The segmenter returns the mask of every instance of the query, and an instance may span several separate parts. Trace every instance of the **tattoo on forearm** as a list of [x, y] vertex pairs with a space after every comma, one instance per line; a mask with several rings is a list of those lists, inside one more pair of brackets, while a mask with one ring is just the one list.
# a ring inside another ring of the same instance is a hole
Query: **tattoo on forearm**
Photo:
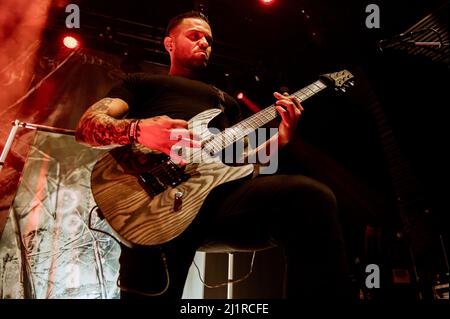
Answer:
[[128, 135], [129, 127], [131, 120], [123, 119], [116, 119], [106, 114], [109, 105], [113, 102], [113, 98], [104, 98], [90, 107], [81, 118], [76, 131], [76, 137], [77, 141], [93, 146], [114, 145], [112, 144], [125, 145], [130, 143]]

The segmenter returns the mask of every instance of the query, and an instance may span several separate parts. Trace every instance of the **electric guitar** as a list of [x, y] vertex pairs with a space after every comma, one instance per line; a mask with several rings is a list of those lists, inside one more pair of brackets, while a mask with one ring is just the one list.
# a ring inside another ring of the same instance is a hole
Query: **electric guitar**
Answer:
[[[190, 158], [198, 159], [181, 166], [174, 163], [168, 155], [154, 152], [139, 145], [129, 145], [116, 148], [106, 153], [96, 162], [91, 175], [91, 187], [94, 198], [103, 216], [121, 242], [128, 246], [139, 245], [151, 246], [168, 242], [182, 233], [195, 218], [207, 196], [213, 188], [221, 184], [249, 176], [254, 170], [254, 164], [245, 164], [238, 166], [229, 166], [218, 160], [216, 154], [248, 135], [277, 117], [276, 105], [272, 105], [216, 135], [208, 129], [208, 123], [222, 111], [218, 109], [212, 109], [202, 112], [191, 119], [188, 128], [200, 133], [201, 147], [194, 150]], [[293, 94], [302, 102], [328, 87], [344, 90], [349, 85], [353, 85], [353, 75], [345, 69], [343, 71], [321, 75], [318, 80]]]

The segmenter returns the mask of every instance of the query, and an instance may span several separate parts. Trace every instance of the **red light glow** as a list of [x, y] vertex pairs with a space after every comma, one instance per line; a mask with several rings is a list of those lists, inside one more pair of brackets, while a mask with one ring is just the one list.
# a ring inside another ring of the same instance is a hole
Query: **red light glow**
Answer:
[[242, 100], [244, 96], [245, 95], [241, 92], [242, 93], [237, 94], [237, 98], [240, 100]]
[[269, 5], [273, 3], [275, 1], [273, 0], [260, 0], [260, 2], [264, 5]]
[[78, 47], [79, 43], [77, 39], [71, 36], [65, 36], [63, 40], [63, 43], [67, 48], [71, 49], [75, 49], [74, 48]]

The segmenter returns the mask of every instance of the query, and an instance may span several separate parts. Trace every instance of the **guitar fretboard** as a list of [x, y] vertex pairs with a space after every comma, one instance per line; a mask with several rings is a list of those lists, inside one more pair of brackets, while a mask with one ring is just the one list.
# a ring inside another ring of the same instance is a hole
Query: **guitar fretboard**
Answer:
[[[231, 127], [226, 129], [215, 136], [212, 140], [205, 143], [204, 147], [210, 152], [217, 153], [241, 139], [257, 129], [272, 121], [277, 116], [276, 105], [274, 104], [266, 108]], [[317, 81], [292, 94], [291, 96], [295, 96], [302, 102], [326, 88], [328, 86], [321, 80], [317, 80]]]

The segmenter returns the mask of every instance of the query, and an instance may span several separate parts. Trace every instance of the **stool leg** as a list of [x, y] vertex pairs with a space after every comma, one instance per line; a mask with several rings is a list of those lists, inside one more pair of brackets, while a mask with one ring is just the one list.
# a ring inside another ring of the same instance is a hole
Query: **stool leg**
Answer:
[[[233, 253], [228, 253], [228, 281], [232, 281], [234, 277], [234, 271], [233, 273], [234, 267], [234, 257]], [[227, 285], [227, 299], [233, 299], [233, 283], [229, 282]]]

